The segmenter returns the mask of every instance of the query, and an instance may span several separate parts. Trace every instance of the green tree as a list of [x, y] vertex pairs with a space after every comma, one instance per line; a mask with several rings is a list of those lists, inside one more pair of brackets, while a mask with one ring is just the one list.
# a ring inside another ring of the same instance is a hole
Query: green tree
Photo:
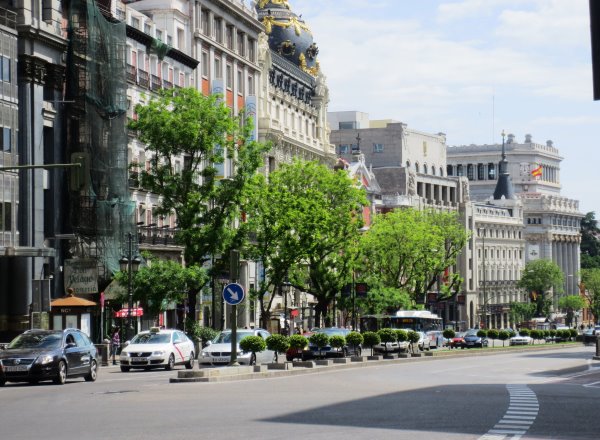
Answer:
[[262, 175], [255, 176], [248, 188], [246, 200], [244, 207], [248, 220], [244, 226], [255, 239], [249, 247], [248, 257], [262, 261], [268, 275], [256, 291], [255, 296], [259, 300], [263, 325], [268, 321], [274, 294], [287, 278], [295, 288], [313, 295], [317, 302], [315, 307], [316, 325], [320, 326], [333, 298], [352, 277], [351, 264], [362, 221], [360, 215], [361, 207], [367, 203], [364, 191], [357, 187], [345, 170], [336, 171], [318, 163], [296, 160], [290, 164], [282, 164], [280, 169], [271, 173], [268, 180]]
[[417, 352], [419, 348], [418, 344], [420, 337], [419, 333], [413, 330], [409, 330], [407, 333], [408, 340], [410, 345], [410, 351], [414, 353], [414, 345], [416, 342], [417, 346]]
[[[446, 269], [455, 265], [457, 256], [463, 248], [467, 239], [467, 234], [455, 214], [430, 211], [420, 211], [412, 209], [402, 209], [393, 211], [376, 217], [371, 227], [361, 238], [362, 264], [364, 271], [378, 277], [382, 286], [409, 293], [413, 305], [424, 300], [426, 294], [444, 273]], [[461, 280], [457, 277], [451, 277], [455, 283]]]
[[529, 321], [535, 316], [537, 305], [534, 303], [511, 302], [509, 305], [510, 309], [510, 313], [511, 321], [515, 324], [520, 323], [524, 321]]
[[319, 350], [319, 355], [322, 356], [322, 350], [329, 342], [329, 337], [326, 333], [322, 333], [318, 332], [313, 334], [309, 337], [309, 341], [316, 346]]
[[[132, 277], [132, 287], [133, 299], [141, 303], [146, 313], [150, 316], [155, 317], [161, 312], [165, 310], [169, 303], [178, 303], [183, 302], [190, 292], [197, 292], [208, 278], [206, 271], [197, 265], [192, 265], [185, 267], [174, 261], [154, 258], [149, 260], [147, 265], [141, 267]], [[119, 272], [114, 276], [120, 285], [127, 286], [128, 278], [128, 272]], [[119, 299], [123, 304], [128, 302], [126, 290]]]
[[274, 334], [267, 337], [265, 341], [268, 349], [275, 352], [275, 358], [277, 362], [279, 353], [285, 353], [290, 347], [290, 342], [288, 337], [283, 335], [278, 334]]
[[354, 331], [350, 332], [346, 335], [346, 340], [349, 345], [353, 348], [352, 352], [357, 355], [359, 355], [361, 351], [359, 350], [360, 346], [364, 342], [364, 338], [362, 334], [358, 332]]
[[385, 329], [381, 329], [377, 332], [382, 343], [384, 343], [384, 348], [386, 355], [388, 351], [388, 343], [392, 343], [397, 341], [397, 337], [396, 333], [393, 329], [389, 328], [383, 328]]
[[330, 344], [332, 348], [335, 348], [343, 353], [342, 349], [346, 344], [346, 339], [344, 336], [340, 335], [332, 335], [330, 338]]
[[492, 346], [494, 346], [494, 342], [496, 338], [497, 340], [499, 336], [499, 331], [495, 329], [488, 329], [487, 332], [487, 337], [492, 340]]
[[590, 311], [594, 317], [594, 322], [598, 322], [600, 319], [600, 269], [593, 268], [595, 269], [582, 269], [581, 274], [582, 286], [582, 290], [587, 301]]
[[497, 331], [498, 336], [497, 336], [503, 343], [503, 348], [505, 345], [505, 341], [509, 339], [510, 337], [510, 335], [508, 331], [504, 330], [499, 330], [501, 331]]
[[581, 242], [580, 246], [581, 256], [581, 269], [600, 269], [600, 231], [594, 212], [588, 212], [581, 221]]
[[381, 340], [379, 334], [375, 332], [370, 331], [368, 332], [363, 333], [364, 343], [365, 347], [370, 347], [371, 349], [371, 355], [373, 355], [373, 347], [381, 342]]
[[[237, 247], [240, 237], [234, 225], [235, 219], [239, 218], [242, 194], [248, 180], [264, 164], [263, 157], [270, 147], [252, 140], [253, 122], [242, 114], [236, 117], [231, 117], [231, 110], [219, 95], [204, 96], [195, 88], [178, 88], [174, 89], [162, 89], [145, 104], [136, 106], [137, 120], [130, 120], [129, 128], [136, 131], [139, 140], [144, 143], [149, 165], [133, 164], [132, 170], [139, 173], [140, 183], [144, 189], [157, 195], [159, 202], [152, 213], [161, 216], [176, 215], [178, 230], [174, 238], [184, 249], [184, 258], [188, 266], [200, 266], [214, 254], [226, 254], [226, 250]], [[219, 180], [218, 169], [226, 161], [236, 173], [227, 179]], [[195, 311], [197, 291], [189, 290], [188, 295], [188, 308]]]
[[256, 365], [256, 353], [264, 351], [266, 347], [266, 341], [262, 337], [258, 336], [247, 336], [239, 342], [241, 350], [245, 352], [251, 352], [252, 354], [250, 361], [250, 365]]
[[586, 305], [584, 298], [578, 295], [570, 295], [559, 298], [558, 305], [562, 310], [566, 311], [566, 323], [570, 328], [573, 324], [574, 313], [578, 311], [583, 309]]
[[546, 299], [546, 293], [552, 288], [556, 294], [562, 292], [563, 274], [560, 268], [555, 263], [550, 260], [544, 259], [536, 259], [528, 262], [522, 272], [521, 278], [518, 282], [518, 287], [526, 289], [529, 293], [532, 300], [536, 305], [536, 314], [538, 317], [547, 316], [551, 303], [550, 299]]

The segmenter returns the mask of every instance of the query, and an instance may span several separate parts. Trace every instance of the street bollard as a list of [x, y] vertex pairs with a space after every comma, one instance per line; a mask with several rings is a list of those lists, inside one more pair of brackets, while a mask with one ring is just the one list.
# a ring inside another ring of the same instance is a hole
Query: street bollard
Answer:
[[600, 337], [596, 336], [596, 352], [595, 356], [596, 358], [600, 358]]

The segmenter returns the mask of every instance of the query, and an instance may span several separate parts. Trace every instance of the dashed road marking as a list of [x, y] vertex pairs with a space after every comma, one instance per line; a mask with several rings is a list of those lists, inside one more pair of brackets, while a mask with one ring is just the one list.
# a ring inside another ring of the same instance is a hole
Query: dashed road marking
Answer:
[[534, 422], [539, 412], [539, 404], [536, 394], [525, 385], [516, 384], [512, 385], [510, 384], [506, 386], [510, 397], [508, 409], [502, 419], [491, 429], [484, 435], [479, 438], [479, 440], [503, 440], [509, 438], [513, 440], [517, 440], [527, 433], [528, 430]]

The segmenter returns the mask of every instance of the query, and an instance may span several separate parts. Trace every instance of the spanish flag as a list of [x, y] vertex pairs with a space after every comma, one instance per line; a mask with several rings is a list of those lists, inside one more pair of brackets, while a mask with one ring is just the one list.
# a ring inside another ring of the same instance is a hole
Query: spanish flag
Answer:
[[539, 165], [531, 171], [532, 176], [536, 177], [540, 177], [542, 174], [542, 165]]

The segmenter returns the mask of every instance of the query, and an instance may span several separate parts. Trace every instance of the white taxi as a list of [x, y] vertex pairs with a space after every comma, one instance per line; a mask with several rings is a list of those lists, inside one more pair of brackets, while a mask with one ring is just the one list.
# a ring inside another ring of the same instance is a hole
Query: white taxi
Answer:
[[183, 364], [188, 369], [192, 369], [195, 361], [194, 344], [181, 330], [161, 329], [154, 327], [148, 331], [144, 331], [137, 334], [125, 348], [120, 352], [120, 367], [121, 371], [126, 372], [133, 368], [140, 368], [147, 369], [163, 367], [167, 370], [173, 369], [175, 365]]

